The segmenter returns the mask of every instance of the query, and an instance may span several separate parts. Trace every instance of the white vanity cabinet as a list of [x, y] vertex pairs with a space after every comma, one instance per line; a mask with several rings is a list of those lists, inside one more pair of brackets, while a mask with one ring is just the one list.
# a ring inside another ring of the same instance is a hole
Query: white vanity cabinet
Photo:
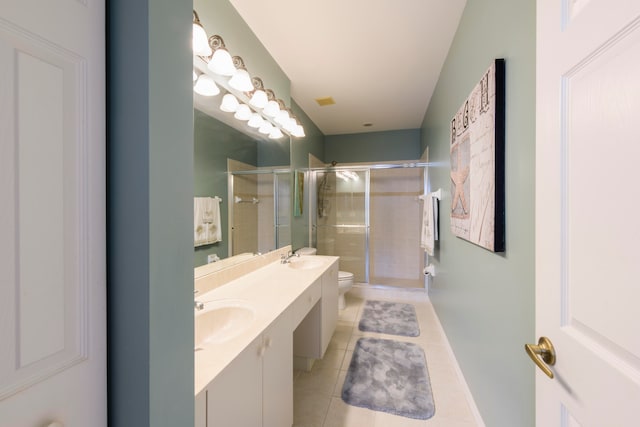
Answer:
[[321, 359], [324, 355], [337, 325], [338, 315], [338, 263], [336, 259], [326, 270], [320, 278], [320, 300], [299, 324], [294, 332], [294, 355], [300, 358], [317, 359]]
[[[196, 410], [201, 409], [200, 394], [206, 393], [206, 427], [248, 426], [279, 427], [292, 425], [293, 418], [292, 325], [291, 310], [286, 310], [257, 338], [243, 351], [210, 383], [206, 389], [196, 397]], [[203, 419], [196, 411], [196, 426], [200, 427], [198, 418]]]
[[320, 342], [320, 348], [323, 356], [326, 351], [330, 341], [336, 328], [339, 314], [338, 307], [339, 292], [338, 279], [338, 261], [334, 261], [331, 265], [325, 272], [322, 277], [321, 331]]

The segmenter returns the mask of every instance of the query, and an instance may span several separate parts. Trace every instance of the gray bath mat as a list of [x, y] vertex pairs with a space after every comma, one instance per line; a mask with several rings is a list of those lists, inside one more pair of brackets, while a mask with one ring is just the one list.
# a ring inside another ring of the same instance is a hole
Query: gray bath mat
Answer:
[[342, 391], [342, 399], [348, 404], [411, 418], [425, 420], [431, 418], [435, 412], [435, 407], [424, 352], [420, 347], [412, 343], [373, 338], [360, 338], [356, 344]]
[[361, 331], [373, 332], [414, 337], [419, 336], [420, 333], [414, 306], [409, 304], [370, 300], [366, 300], [359, 325]]

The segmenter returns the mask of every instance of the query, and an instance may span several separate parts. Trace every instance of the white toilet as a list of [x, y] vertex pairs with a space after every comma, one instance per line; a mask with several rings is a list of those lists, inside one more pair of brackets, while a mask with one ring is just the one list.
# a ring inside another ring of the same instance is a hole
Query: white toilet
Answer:
[[[346, 307], [345, 298], [345, 293], [349, 291], [352, 287], [354, 283], [354, 277], [353, 273], [344, 271], [339, 271], [338, 276], [339, 298], [338, 305], [340, 310], [342, 310]], [[301, 256], [310, 255], [317, 255], [317, 248], [304, 247], [295, 252]]]

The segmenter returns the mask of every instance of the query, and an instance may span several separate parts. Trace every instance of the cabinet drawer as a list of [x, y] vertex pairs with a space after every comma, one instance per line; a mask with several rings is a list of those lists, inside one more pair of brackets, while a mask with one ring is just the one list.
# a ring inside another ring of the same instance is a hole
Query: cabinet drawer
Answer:
[[318, 301], [320, 299], [322, 290], [320, 280], [316, 280], [313, 284], [308, 287], [296, 300], [293, 305], [293, 328], [295, 329]]

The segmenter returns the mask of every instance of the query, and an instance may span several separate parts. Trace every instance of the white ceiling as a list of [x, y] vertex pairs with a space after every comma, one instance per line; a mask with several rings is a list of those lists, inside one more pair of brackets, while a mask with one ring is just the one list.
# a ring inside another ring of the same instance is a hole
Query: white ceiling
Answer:
[[[325, 135], [419, 128], [459, 22], [466, 0], [327, 0], [317, 1], [295, 0], [229, 0], [283, 70], [291, 81], [291, 96]], [[318, 106], [314, 99], [332, 96], [336, 104], [323, 107]], [[363, 127], [364, 123], [372, 123], [371, 127]]]

